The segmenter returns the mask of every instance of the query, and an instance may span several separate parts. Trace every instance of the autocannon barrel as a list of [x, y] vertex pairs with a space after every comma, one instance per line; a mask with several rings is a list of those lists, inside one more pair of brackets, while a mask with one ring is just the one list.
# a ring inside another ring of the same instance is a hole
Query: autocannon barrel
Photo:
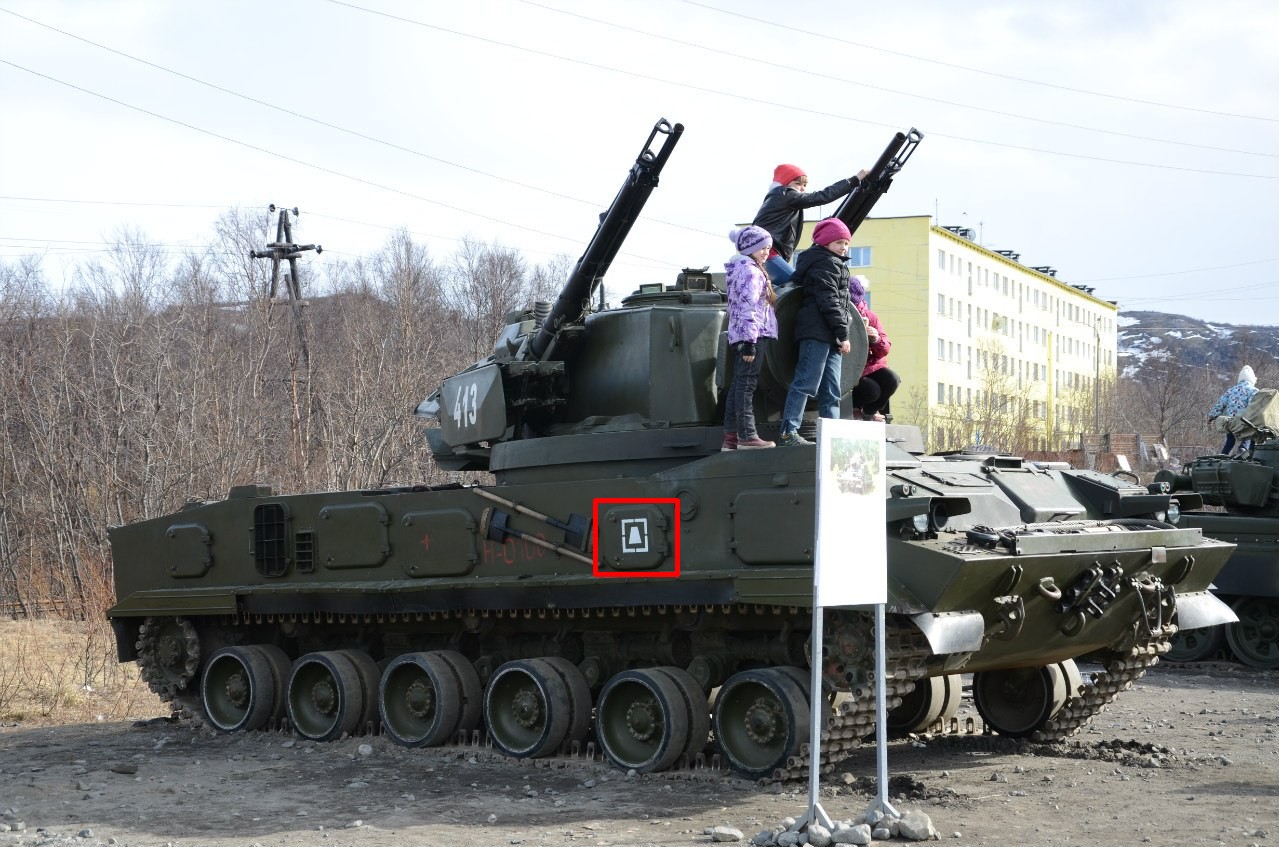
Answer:
[[840, 220], [854, 233], [878, 200], [889, 188], [893, 179], [913, 153], [924, 135], [913, 127], [908, 133], [896, 133], [868, 175], [853, 192], [846, 197], [833, 216]]
[[[547, 317], [532, 340], [529, 350], [533, 358], [541, 360], [562, 325], [579, 319], [638, 216], [653, 188], [657, 187], [659, 174], [684, 129], [681, 123], [672, 124], [662, 118], [655, 125], [621, 188], [610, 206], [601, 216], [600, 224], [586, 249], [576, 264]], [[664, 136], [658, 149], [652, 149], [659, 135]]]

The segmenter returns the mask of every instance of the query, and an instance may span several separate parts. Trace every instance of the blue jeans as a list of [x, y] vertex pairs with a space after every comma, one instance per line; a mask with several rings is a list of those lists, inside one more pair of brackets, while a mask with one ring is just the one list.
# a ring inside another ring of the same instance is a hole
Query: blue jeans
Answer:
[[785, 400], [781, 433], [794, 432], [798, 430], [808, 398], [816, 396], [820, 417], [833, 419], [839, 417], [839, 407], [841, 383], [841, 355], [836, 347], [829, 343], [816, 340], [806, 339], [800, 341], [796, 369]]
[[765, 269], [775, 287], [779, 287], [788, 283], [794, 272], [794, 267], [779, 255], [769, 258], [765, 263]]

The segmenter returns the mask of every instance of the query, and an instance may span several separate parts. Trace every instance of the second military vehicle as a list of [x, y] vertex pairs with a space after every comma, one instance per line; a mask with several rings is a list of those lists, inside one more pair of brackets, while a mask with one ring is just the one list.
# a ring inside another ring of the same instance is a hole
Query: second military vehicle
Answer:
[[1185, 467], [1183, 473], [1161, 471], [1155, 478], [1175, 492], [1191, 491], [1201, 495], [1205, 504], [1220, 509], [1182, 511], [1176, 524], [1201, 530], [1206, 536], [1237, 544], [1237, 549], [1214, 580], [1217, 595], [1230, 604], [1238, 617], [1238, 622], [1180, 633], [1169, 656], [1183, 662], [1217, 657], [1225, 645], [1241, 663], [1266, 670], [1279, 668], [1279, 400], [1274, 389], [1262, 389], [1231, 424], [1239, 440], [1252, 446], [1236, 456], [1215, 455], [1200, 457]]

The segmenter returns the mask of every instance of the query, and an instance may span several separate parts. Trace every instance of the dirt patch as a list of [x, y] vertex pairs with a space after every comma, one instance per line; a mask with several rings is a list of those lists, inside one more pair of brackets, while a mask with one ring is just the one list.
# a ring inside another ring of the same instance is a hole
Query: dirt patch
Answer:
[[[185, 722], [155, 721], [0, 727], [0, 823], [24, 828], [0, 835], [0, 844], [45, 844], [56, 834], [81, 844], [234, 846], [431, 844], [477, 847], [495, 845], [683, 845], [709, 843], [708, 827], [731, 826], [750, 836], [806, 809], [807, 784], [757, 784], [708, 770], [634, 777], [589, 760], [511, 761], [485, 748], [405, 750], [378, 736], [317, 745], [275, 731], [223, 736]], [[1279, 673], [1215, 666], [1154, 669], [1073, 740], [1056, 746], [976, 734], [910, 738], [891, 743], [889, 796], [899, 811], [916, 810], [929, 814], [942, 839], [974, 845], [1274, 844], [1279, 828]], [[822, 806], [837, 820], [863, 812], [875, 794], [875, 749], [866, 746], [823, 782]], [[976, 716], [966, 698], [960, 718]]]

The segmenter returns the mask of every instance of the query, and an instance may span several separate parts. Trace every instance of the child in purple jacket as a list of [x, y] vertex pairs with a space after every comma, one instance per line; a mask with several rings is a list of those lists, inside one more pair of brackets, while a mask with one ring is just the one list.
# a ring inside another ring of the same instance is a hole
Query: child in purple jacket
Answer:
[[730, 353], [734, 356], [733, 378], [725, 403], [725, 434], [721, 450], [774, 448], [774, 442], [761, 439], [756, 429], [753, 400], [763, 359], [761, 339], [778, 337], [775, 309], [776, 296], [764, 267], [772, 244], [772, 237], [766, 229], [752, 225], [729, 233], [738, 253], [726, 263], [728, 299], [728, 340]]

